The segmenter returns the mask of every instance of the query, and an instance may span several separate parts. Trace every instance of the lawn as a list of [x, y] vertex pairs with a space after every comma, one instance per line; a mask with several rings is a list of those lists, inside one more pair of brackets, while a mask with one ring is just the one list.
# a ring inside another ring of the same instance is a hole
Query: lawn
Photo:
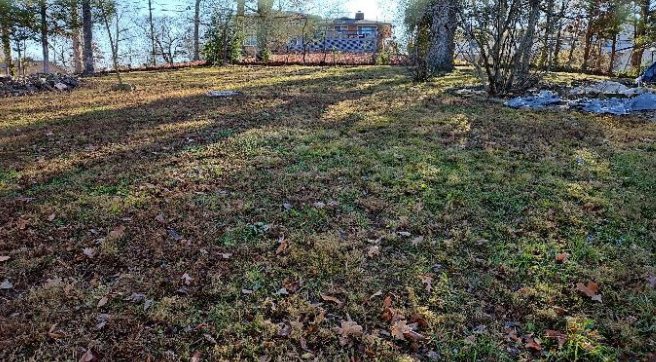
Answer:
[[[0, 99], [0, 361], [299, 361], [503, 361], [526, 360], [565, 361], [653, 361], [656, 342], [656, 123], [640, 117], [611, 117], [559, 111], [546, 112], [510, 110], [500, 104], [452, 95], [451, 88], [476, 82], [468, 70], [460, 70], [427, 84], [414, 84], [404, 68], [230, 67], [125, 74], [125, 79], [139, 87], [132, 93], [110, 92], [113, 77], [94, 78], [72, 93]], [[232, 99], [208, 99], [206, 91], [231, 89], [245, 93]]]

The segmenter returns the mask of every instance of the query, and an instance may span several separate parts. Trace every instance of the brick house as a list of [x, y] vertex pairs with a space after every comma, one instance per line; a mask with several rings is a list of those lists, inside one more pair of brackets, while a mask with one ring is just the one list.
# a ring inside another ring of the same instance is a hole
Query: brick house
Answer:
[[[360, 54], [375, 53], [383, 47], [386, 39], [392, 38], [392, 25], [389, 23], [366, 20], [363, 12], [357, 12], [354, 18], [344, 17], [332, 20], [325, 20], [314, 16], [296, 13], [283, 13], [277, 14], [277, 19], [282, 19], [273, 24], [272, 33], [279, 34], [274, 37], [278, 40], [270, 47], [274, 53], [282, 54], [286, 53], [319, 52], [359, 53]], [[251, 22], [248, 28], [244, 46], [248, 54], [255, 54], [257, 50], [257, 18], [250, 18]], [[306, 24], [311, 24], [310, 28]]]

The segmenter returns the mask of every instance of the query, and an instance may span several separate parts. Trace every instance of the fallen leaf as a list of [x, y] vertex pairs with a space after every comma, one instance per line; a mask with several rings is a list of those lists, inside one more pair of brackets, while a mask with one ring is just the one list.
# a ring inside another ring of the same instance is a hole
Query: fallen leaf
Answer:
[[276, 255], [279, 255], [283, 253], [287, 250], [289, 246], [288, 242], [283, 235], [278, 239], [278, 243], [279, 245], [276, 251]]
[[253, 291], [251, 290], [246, 289], [242, 289], [242, 293], [246, 295], [248, 295], [253, 294]]
[[86, 248], [84, 249], [83, 250], [83, 254], [89, 258], [91, 259], [95, 257], [96, 253], [95, 249], [93, 248]]
[[423, 243], [424, 238], [423, 236], [419, 236], [415, 238], [411, 241], [411, 242], [413, 246], [418, 246], [422, 241]]
[[525, 340], [525, 347], [528, 349], [538, 352], [542, 351], [542, 348], [541, 343], [539, 339], [530, 337], [526, 337]]
[[428, 293], [432, 292], [432, 287], [433, 275], [429, 273], [430, 274], [428, 274], [421, 278], [423, 284], [425, 284], [425, 288]]
[[4, 262], [9, 260], [12, 258], [9, 256], [0, 256], [0, 262]]
[[322, 209], [325, 208], [326, 204], [323, 202], [319, 201], [314, 203], [314, 207], [318, 209]]
[[563, 264], [567, 262], [569, 258], [569, 254], [567, 253], [560, 253], [556, 255], [556, 259], [555, 259], [557, 264]]
[[54, 221], [56, 217], [56, 213], [52, 213], [52, 214], [48, 216], [48, 221], [52, 222], [53, 221]]
[[222, 258], [227, 260], [231, 258], [233, 254], [229, 253], [223, 253], [221, 254]]
[[191, 362], [200, 362], [202, 358], [202, 355], [200, 351], [198, 350], [197, 349], [191, 359]]
[[595, 282], [589, 281], [587, 285], [586, 285], [582, 283], [577, 283], [577, 290], [594, 301], [602, 302], [602, 297], [599, 293], [599, 288], [597, 284]]
[[13, 289], [13, 284], [7, 279], [0, 284], [0, 289], [6, 290]]
[[289, 293], [286, 288], [282, 287], [284, 288], [279, 289], [275, 294], [280, 295], [285, 295], [285, 296], [289, 295]]
[[[647, 279], [648, 285], [651, 289], [656, 289], [656, 276], [652, 275], [648, 275], [646, 279]], [[1, 258], [0, 261], [2, 261]]]
[[377, 245], [373, 246], [371, 246], [368, 248], [367, 255], [369, 258], [373, 258], [376, 256], [380, 255], [380, 247]]
[[382, 290], [380, 290], [370, 296], [369, 298], [370, 300], [382, 295]]
[[99, 330], [101, 330], [107, 323], [111, 317], [109, 314], [99, 314], [97, 317], [98, 324], [96, 325], [96, 329]]
[[417, 324], [409, 324], [404, 320], [397, 320], [390, 328], [390, 333], [394, 338], [403, 340], [416, 341], [425, 339], [425, 337], [415, 331]]
[[555, 306], [553, 308], [557, 315], [563, 316], [567, 314], [568, 312], [567, 310], [561, 307]]
[[329, 295], [321, 294], [322, 299], [327, 302], [331, 302], [337, 304], [340, 308], [343, 304], [343, 302], [337, 298]]
[[165, 218], [163, 214], [160, 214], [156, 216], [155, 219], [157, 221], [160, 223], [166, 223], [166, 222]]
[[109, 234], [109, 238], [114, 239], [118, 239], [122, 238], [126, 229], [126, 227], [124, 226], [119, 226], [111, 231]]
[[175, 241], [180, 241], [182, 240], [182, 236], [179, 233], [172, 229], [167, 229], [167, 231], [168, 235], [172, 237]]
[[97, 305], [98, 308], [105, 306], [108, 302], [109, 300], [107, 296], [103, 296], [99, 301]]
[[396, 233], [400, 236], [405, 237], [410, 237], [412, 233], [403, 231], [401, 232]]
[[350, 319], [348, 316], [348, 320], [344, 321], [343, 319], [341, 322], [341, 327], [337, 327], [337, 332], [344, 337], [352, 335], [359, 335], [363, 334], [363, 328], [355, 322]]
[[92, 362], [96, 360], [97, 360], [97, 358], [91, 349], [88, 349], [81, 357], [78, 361], [79, 362]]
[[545, 330], [545, 334], [547, 338], [556, 339], [557, 343], [558, 343], [559, 347], [563, 347], [566, 341], [566, 335], [563, 333], [558, 331], [552, 330]]
[[191, 285], [191, 284], [194, 279], [195, 278], [191, 277], [188, 273], [186, 273], [182, 275], [181, 279], [183, 280], [184, 284], [188, 286]]

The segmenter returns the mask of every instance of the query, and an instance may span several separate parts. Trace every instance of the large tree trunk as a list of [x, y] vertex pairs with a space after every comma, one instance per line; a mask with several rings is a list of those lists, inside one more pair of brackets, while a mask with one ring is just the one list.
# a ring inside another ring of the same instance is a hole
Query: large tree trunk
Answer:
[[270, 24], [270, 19], [274, 1], [272, 0], [258, 0], [258, 12], [257, 31], [258, 51], [257, 56], [261, 61], [263, 58], [263, 54], [268, 53], [269, 51], [269, 34], [272, 24]]
[[426, 15], [429, 22], [429, 42], [426, 57], [426, 61], [431, 73], [450, 71], [454, 69], [455, 35], [457, 26], [458, 2], [451, 0], [435, 0], [429, 5]]
[[48, 39], [47, 6], [46, 1], [42, 0], [39, 4], [40, 16], [41, 23], [40, 25], [42, 49], [43, 61], [43, 73], [50, 73], [49, 64], [49, 43]]
[[78, 1], [71, 1], [70, 6], [70, 18], [71, 36], [73, 55], [73, 65], [75, 73], [81, 73], [83, 68], [82, 67], [82, 47], [80, 39], [81, 33], [81, 25], [80, 23]]
[[194, 51], [193, 60], [196, 61], [200, 60], [200, 42], [199, 38], [200, 20], [200, 8], [201, 0], [195, 0], [195, 6], [194, 29]]
[[647, 24], [649, 17], [651, 0], [639, 0], [640, 14], [640, 18], [637, 22], [636, 27], [634, 42], [634, 47], [632, 56], [631, 60], [631, 64], [634, 69], [640, 70], [642, 64], [642, 60], [644, 52], [645, 44], [644, 36], [646, 35], [647, 29]]
[[90, 75], [94, 73], [94, 67], [93, 44], [92, 24], [92, 20], [91, 7], [90, 0], [82, 0], [83, 31], [84, 35], [84, 48], [85, 74]]
[[531, 59], [532, 59], [532, 51], [537, 25], [539, 19], [540, 5], [540, 0], [529, 0], [529, 16], [526, 30], [521, 40], [515, 59], [517, 80], [520, 82], [524, 82], [529, 72]]
[[[14, 68], [13, 64], [11, 48], [10, 35], [9, 14], [4, 11], [0, 15], [0, 28], [3, 53], [5, 60], [6, 69], [6, 73], [10, 75], [14, 75]], [[0, 11], [4, 10], [4, 7], [0, 7]]]
[[152, 59], [151, 61], [153, 66], [157, 66], [157, 62], [156, 57], [157, 57], [155, 33], [154, 30], [153, 15], [152, 0], [148, 0], [149, 12], [149, 20], [151, 43], [151, 55]]

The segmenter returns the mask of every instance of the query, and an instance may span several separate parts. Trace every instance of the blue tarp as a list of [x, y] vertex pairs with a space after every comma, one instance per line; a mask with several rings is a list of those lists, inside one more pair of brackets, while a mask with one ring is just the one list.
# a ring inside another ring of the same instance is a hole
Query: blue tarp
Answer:
[[655, 63], [645, 71], [642, 76], [642, 81], [645, 82], [656, 82], [656, 63]]

